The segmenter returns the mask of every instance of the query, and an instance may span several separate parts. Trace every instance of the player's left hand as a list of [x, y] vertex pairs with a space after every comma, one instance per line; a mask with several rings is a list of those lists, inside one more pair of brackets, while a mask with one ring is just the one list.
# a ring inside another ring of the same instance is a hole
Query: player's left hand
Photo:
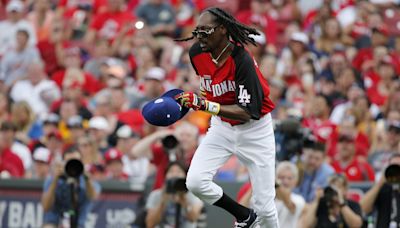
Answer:
[[179, 94], [174, 98], [178, 101], [179, 101], [182, 106], [189, 108], [191, 108], [197, 111], [198, 110], [205, 110], [205, 99], [192, 92], [184, 92], [180, 94]]

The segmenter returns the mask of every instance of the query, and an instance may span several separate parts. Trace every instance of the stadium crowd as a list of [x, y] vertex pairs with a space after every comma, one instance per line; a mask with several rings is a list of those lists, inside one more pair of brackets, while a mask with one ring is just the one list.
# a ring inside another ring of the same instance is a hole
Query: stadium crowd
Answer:
[[[360, 227], [374, 208], [378, 210], [377, 218], [373, 220], [380, 227], [387, 227], [390, 221], [400, 221], [399, 216], [393, 219], [383, 207], [388, 202], [383, 192], [393, 191], [385, 182], [384, 172], [389, 163], [400, 164], [400, 116], [400, 10], [398, 1], [382, 0], [158, 0], [0, 0], [0, 178], [33, 178], [45, 180], [63, 160], [63, 151], [78, 150], [86, 174], [96, 181], [111, 180], [127, 181], [142, 187], [149, 178], [154, 181], [154, 190], [162, 188], [165, 182], [165, 172], [170, 161], [179, 161], [188, 167], [199, 141], [207, 130], [210, 116], [202, 112], [192, 112], [169, 128], [158, 128], [147, 123], [141, 115], [141, 108], [149, 101], [174, 88], [199, 92], [199, 82], [189, 60], [188, 51], [194, 40], [175, 43], [174, 38], [190, 37], [200, 12], [208, 6], [218, 6], [228, 10], [243, 23], [257, 28], [261, 35], [253, 37], [258, 45], [248, 46], [270, 86], [270, 97], [277, 106], [272, 114], [277, 125], [299, 122], [304, 145], [289, 152], [285, 149], [288, 130], [277, 131], [277, 207], [282, 227], [294, 227], [298, 221], [305, 226], [317, 227], [327, 221], [335, 225], [344, 224], [350, 227]], [[251, 189], [246, 169], [233, 157], [218, 172], [215, 179], [222, 181], [236, 181], [244, 184], [237, 197], [242, 204], [251, 205]], [[371, 182], [372, 188], [366, 195], [348, 187], [353, 182]], [[330, 194], [336, 195], [337, 204], [328, 203], [324, 210], [321, 199]], [[396, 194], [397, 204], [400, 207], [400, 195]], [[329, 192], [328, 186], [335, 190]]]

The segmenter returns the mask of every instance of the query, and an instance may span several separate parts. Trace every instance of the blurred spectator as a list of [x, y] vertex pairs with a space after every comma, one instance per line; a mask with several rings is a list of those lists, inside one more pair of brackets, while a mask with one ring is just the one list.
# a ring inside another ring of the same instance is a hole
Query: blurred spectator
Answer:
[[4, 93], [1, 93], [0, 91], [0, 123], [4, 122], [5, 121], [10, 119], [11, 117], [11, 102], [8, 96]]
[[11, 109], [12, 121], [15, 125], [17, 127], [16, 138], [18, 140], [26, 145], [28, 145], [32, 139], [38, 139], [41, 135], [41, 127], [35, 120], [35, 115], [30, 106], [26, 101], [20, 101], [13, 104]]
[[341, 26], [338, 20], [332, 17], [333, 18], [329, 18], [322, 22], [321, 26], [322, 32], [321, 30], [321, 35], [316, 42], [315, 46], [317, 50], [325, 54], [330, 54], [339, 49], [343, 49], [343, 47], [349, 45], [349, 47], [352, 43], [352, 39], [344, 34], [342, 30]]
[[50, 172], [51, 153], [47, 148], [43, 147], [37, 147], [33, 152], [33, 164], [32, 177], [30, 178], [36, 179], [45, 180], [48, 176]]
[[42, 123], [42, 137], [44, 137], [48, 135], [50, 133], [58, 130], [58, 126], [59, 124], [60, 118], [57, 114], [53, 113], [49, 113], [43, 118]]
[[129, 178], [128, 173], [127, 175], [124, 171], [124, 165], [122, 159], [123, 155], [124, 156], [122, 152], [117, 149], [111, 148], [113, 149], [110, 149], [105, 153], [104, 158], [106, 166], [106, 178], [110, 180], [110, 179], [115, 180], [127, 181]]
[[303, 122], [303, 126], [310, 129], [320, 142], [327, 142], [330, 138], [336, 129], [336, 125], [332, 123], [329, 119], [330, 111], [332, 104], [327, 96], [321, 95], [317, 95], [311, 98], [307, 101], [310, 102], [310, 109], [311, 109], [309, 114], [306, 113]]
[[100, 78], [105, 70], [108, 66], [107, 62], [108, 58], [107, 57], [110, 53], [110, 49], [108, 41], [105, 39], [99, 39], [95, 42], [94, 51], [91, 57], [88, 61], [86, 61], [84, 65], [83, 70], [94, 76], [96, 79], [100, 79]]
[[294, 192], [301, 195], [307, 202], [311, 202], [315, 197], [315, 191], [319, 188], [323, 188], [328, 185], [327, 178], [334, 173], [334, 169], [325, 161], [325, 148], [324, 144], [317, 142], [313, 142], [309, 145], [305, 145], [303, 149], [303, 153], [302, 160], [300, 167], [299, 183], [297, 187]]
[[400, 122], [393, 122], [387, 124], [384, 135], [379, 144], [373, 146], [371, 153], [368, 159], [374, 168], [376, 173], [380, 173], [384, 167], [388, 164], [390, 157], [394, 154], [400, 153], [399, 143], [400, 141]]
[[63, 0], [59, 0], [56, 8], [57, 14], [58, 17], [62, 16], [66, 20], [73, 20], [74, 18], [78, 19], [79, 18], [80, 10], [86, 9], [91, 11], [95, 14], [102, 12], [104, 12], [107, 8], [106, 9], [106, 4], [108, 0], [97, 0], [85, 1]]
[[198, 145], [198, 128], [190, 123], [186, 122], [182, 122], [173, 130], [159, 130], [139, 140], [132, 149], [131, 154], [135, 157], [148, 157], [157, 168], [154, 186], [154, 190], [161, 187], [164, 181], [165, 175], [165, 170], [168, 163], [177, 160], [187, 165], [189, 165], [196, 149]]
[[[334, 124], [338, 124], [342, 122], [350, 112], [350, 111], [355, 105], [355, 103], [359, 97], [365, 96], [365, 92], [363, 90], [359, 85], [355, 84], [353, 84], [349, 89], [347, 92], [347, 102], [336, 105], [330, 115], [330, 119]], [[372, 103], [368, 111], [374, 119], [375, 118], [376, 118], [380, 112], [379, 107], [378, 107]]]
[[[3, 86], [3, 91], [7, 91], [14, 83], [20, 79], [25, 79], [29, 65], [34, 61], [39, 60], [40, 56], [38, 50], [32, 46], [28, 46], [29, 33], [25, 30], [17, 30], [13, 39], [16, 39], [16, 45], [15, 49], [8, 50], [6, 55], [1, 59], [0, 72], [0, 79]], [[7, 31], [6, 29], [1, 31]]]
[[55, 81], [61, 90], [62, 89], [77, 88], [81, 89], [84, 95], [91, 95], [95, 93], [100, 90], [101, 86], [95, 78], [91, 75], [81, 70], [81, 62], [82, 64], [80, 49], [81, 48], [74, 46], [64, 49], [64, 63], [65, 69], [56, 72], [50, 77]]
[[37, 47], [39, 49], [41, 57], [45, 63], [46, 73], [51, 76], [58, 70], [62, 67], [64, 55], [63, 46], [67, 41], [69, 37], [68, 29], [65, 22], [58, 19], [54, 19], [51, 24], [51, 25], [48, 37], [38, 42]]
[[3, 139], [2, 139], [6, 145], [10, 145], [10, 147], [11, 151], [19, 157], [22, 162], [24, 166], [25, 173], [25, 177], [29, 178], [31, 177], [32, 161], [32, 156], [31, 152], [27, 146], [16, 140], [16, 137], [15, 139], [17, 129], [15, 125], [10, 121], [6, 121], [1, 124], [0, 130], [2, 133]]
[[354, 106], [352, 106], [349, 110], [349, 114], [355, 117], [355, 122], [358, 130], [366, 135], [367, 135], [369, 140], [372, 141], [375, 133], [376, 128], [376, 124], [374, 118], [369, 110], [371, 109], [371, 104], [367, 97], [365, 96], [360, 96], [354, 100]]
[[[67, 146], [70, 145], [77, 145], [79, 140], [86, 135], [85, 128], [86, 126], [87, 128], [87, 121], [84, 121], [82, 117], [78, 115], [74, 115], [69, 118], [66, 124], [67, 127], [70, 134], [69, 141], [67, 142]], [[86, 158], [85, 155], [87, 154], [83, 154], [82, 151], [80, 151], [82, 155], [82, 159], [85, 165]]]
[[33, 4], [33, 11], [32, 11], [26, 16], [27, 20], [31, 23], [34, 28], [36, 32], [36, 35], [38, 42], [48, 39], [50, 35], [50, 31], [52, 27], [52, 23], [55, 15], [51, 8], [52, 7], [51, 2], [51, 0], [36, 0]]
[[89, 136], [94, 140], [97, 142], [99, 151], [103, 154], [110, 148], [107, 140], [108, 134], [109, 134], [111, 129], [110, 128], [109, 124], [105, 118], [100, 116], [95, 116], [90, 119], [88, 123]]
[[67, 126], [68, 120], [72, 117], [78, 115], [78, 109], [76, 103], [71, 100], [67, 99], [61, 101], [59, 109], [59, 117], [60, 115], [59, 128], [60, 132], [64, 140], [68, 143], [70, 139], [70, 134], [69, 130]]
[[153, 67], [148, 70], [144, 76], [143, 81], [143, 87], [142, 91], [132, 91], [128, 92], [128, 98], [131, 102], [130, 107], [135, 109], [142, 108], [147, 102], [160, 96], [164, 93], [164, 86], [163, 84], [165, 80], [166, 74], [165, 70], [159, 67]]
[[237, 15], [237, 19], [241, 22], [245, 24], [253, 26], [260, 30], [264, 34], [264, 44], [268, 43], [267, 44], [267, 50], [273, 53], [276, 53], [276, 47], [277, 37], [278, 33], [276, 20], [269, 15], [268, 11], [272, 6], [270, 1], [266, 0], [251, 0], [250, 6], [250, 10], [245, 10], [239, 11]]
[[371, 103], [375, 104], [379, 106], [383, 106], [386, 102], [390, 92], [391, 87], [393, 83], [397, 78], [397, 74], [395, 70], [395, 64], [391, 56], [385, 55], [377, 64], [376, 69], [368, 72], [363, 75], [364, 85], [366, 89], [367, 96]]
[[304, 88], [309, 90], [312, 85], [313, 79], [316, 73], [320, 72], [320, 67], [317, 59], [315, 55], [309, 51], [308, 47], [310, 42], [308, 37], [305, 33], [299, 32], [293, 32], [290, 37], [290, 40], [287, 47], [283, 49], [278, 62], [277, 67], [277, 75], [283, 78], [289, 85], [294, 83], [301, 84]]
[[129, 177], [131, 184], [136, 186], [143, 187], [147, 178], [149, 171], [150, 166], [149, 165], [149, 159], [145, 157], [138, 157], [132, 156], [131, 151], [133, 147], [140, 139], [139, 135], [133, 131], [131, 127], [127, 125], [123, 125], [118, 129], [116, 133], [117, 139], [117, 143], [115, 148], [122, 153], [121, 161], [123, 162], [123, 170]]
[[[66, 214], [73, 212], [79, 211], [79, 217], [71, 219], [72, 220], [76, 219], [77, 224], [69, 224], [73, 227], [84, 227], [86, 219], [92, 208], [92, 203], [100, 193], [100, 185], [92, 180], [86, 173], [82, 174], [77, 177], [70, 177], [65, 172], [65, 166], [71, 159], [81, 160], [81, 154], [73, 148], [64, 152], [63, 157], [63, 163], [58, 163], [52, 175], [46, 179], [44, 183], [41, 203], [44, 211], [43, 223], [43, 227], [48, 228], [58, 227]], [[71, 197], [73, 196], [77, 197], [74, 199]], [[70, 216], [74, 216], [74, 214], [70, 214]]]
[[[24, 19], [25, 7], [23, 1], [19, 0], [12, 0], [7, 3], [6, 9], [6, 16], [7, 16], [5, 20], [0, 21], [0, 31], [4, 31], [0, 35], [0, 58], [5, 56], [5, 54], [9, 55], [9, 51], [22, 49], [22, 51], [25, 47], [31, 47], [36, 45], [37, 40], [35, 31], [31, 23]], [[17, 43], [21, 41], [14, 38], [18, 36], [17, 35], [17, 31], [25, 31], [25, 43], [23, 48]]]
[[94, 16], [89, 26], [89, 29], [86, 34], [84, 39], [88, 45], [93, 45], [97, 39], [106, 39], [111, 42], [115, 39], [118, 34], [125, 25], [132, 25], [132, 23], [135, 19], [130, 12], [127, 11], [126, 6], [124, 0], [107, 0], [106, 10], [95, 15]]
[[256, 46], [252, 45], [247, 45], [246, 47], [250, 52], [253, 56], [257, 63], [260, 63], [262, 57], [265, 51], [265, 49], [264, 51], [267, 42], [265, 34], [262, 32], [261, 31], [259, 35], [251, 35], [251, 36], [255, 41], [257, 45]]
[[35, 114], [38, 118], [41, 118], [41, 115], [45, 115], [49, 111], [50, 105], [61, 97], [61, 93], [54, 82], [50, 80], [48, 80], [44, 70], [44, 66], [43, 62], [39, 61], [33, 61], [27, 68], [27, 72], [26, 79], [17, 81], [12, 87], [10, 92], [10, 96], [14, 102], [26, 101], [32, 109]]
[[358, 203], [351, 200], [346, 199], [346, 195], [348, 187], [347, 179], [341, 175], [334, 175], [329, 178], [329, 186], [323, 189], [318, 189], [314, 200], [306, 209], [300, 220], [301, 227], [362, 227], [362, 214], [360, 206]]
[[[153, 190], [150, 194], [147, 200], [146, 207], [147, 211], [146, 222], [146, 227], [155, 227], [158, 225], [165, 226], [175, 226], [179, 222], [179, 227], [192, 228], [196, 228], [196, 222], [199, 218], [203, 207], [203, 202], [186, 189], [185, 185], [186, 173], [186, 168], [178, 162], [173, 162], [168, 164], [165, 171], [166, 173], [166, 180], [161, 189]], [[178, 219], [176, 215], [180, 215]]]
[[150, 0], [145, 2], [138, 6], [135, 13], [138, 18], [143, 20], [145, 24], [144, 26], [149, 26], [151, 33], [155, 36], [164, 35], [168, 35], [175, 36], [174, 32], [176, 28], [176, 23], [175, 14], [174, 10], [169, 2], [165, 2], [161, 0]]
[[328, 144], [327, 150], [327, 154], [329, 157], [329, 159], [333, 159], [337, 157], [338, 152], [337, 145], [339, 138], [339, 136], [343, 135], [355, 138], [354, 139], [355, 147], [355, 156], [361, 156], [365, 159], [368, 155], [371, 142], [369, 141], [368, 136], [356, 128], [356, 124], [355, 119], [352, 115], [347, 115], [340, 123], [336, 130], [329, 140], [327, 146]]
[[356, 151], [355, 138], [351, 135], [339, 135], [337, 149], [337, 155], [332, 163], [332, 167], [335, 169], [336, 173], [343, 173], [349, 181], [374, 181], [374, 171], [372, 167], [368, 163], [365, 158], [361, 157], [357, 157], [355, 153]]
[[[279, 225], [282, 227], [297, 227], [299, 218], [306, 204], [302, 196], [292, 192], [297, 183], [298, 179], [298, 171], [297, 167], [293, 164], [287, 161], [283, 161], [278, 164], [276, 171], [276, 185], [275, 183], [276, 195], [275, 203], [278, 213]], [[250, 182], [243, 186], [239, 191], [238, 196], [238, 202], [247, 207], [251, 207], [251, 196], [252, 192]]]
[[[393, 221], [398, 223], [398, 219], [400, 215], [398, 208], [400, 208], [399, 197], [398, 183], [391, 183], [387, 181], [384, 174], [385, 168], [380, 176], [379, 181], [374, 184], [363, 197], [360, 201], [361, 207], [365, 214], [369, 214], [375, 210], [376, 212], [376, 218], [374, 224], [378, 227], [390, 227]], [[388, 164], [391, 165], [400, 165], [400, 154], [393, 154], [390, 158]]]
[[24, 165], [19, 156], [12, 152], [11, 148], [13, 141], [7, 140], [7, 133], [5, 128], [4, 132], [1, 128], [0, 131], [0, 178], [21, 177], [25, 176], [24, 175]]
[[84, 164], [85, 170], [89, 171], [93, 166], [97, 165], [101, 165], [103, 162], [103, 157], [99, 150], [98, 149], [97, 142], [95, 141], [91, 138], [85, 135], [80, 136], [82, 137], [77, 138], [77, 142], [76, 144], [78, 149], [82, 156], [82, 163]]

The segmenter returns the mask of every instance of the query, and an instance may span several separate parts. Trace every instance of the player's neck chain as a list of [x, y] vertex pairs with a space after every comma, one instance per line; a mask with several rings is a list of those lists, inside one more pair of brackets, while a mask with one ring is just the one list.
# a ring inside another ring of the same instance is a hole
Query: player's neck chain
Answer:
[[217, 58], [214, 58], [210, 52], [210, 56], [211, 56], [213, 62], [217, 65], [219, 60], [224, 52], [225, 52], [230, 45], [231, 43], [230, 44], [229, 40], [227, 44], [218, 56]]

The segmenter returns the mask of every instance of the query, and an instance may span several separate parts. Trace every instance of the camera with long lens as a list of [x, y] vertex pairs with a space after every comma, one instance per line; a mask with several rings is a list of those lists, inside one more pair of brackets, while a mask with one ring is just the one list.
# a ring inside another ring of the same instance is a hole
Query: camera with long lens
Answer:
[[336, 204], [339, 204], [338, 198], [338, 194], [336, 190], [333, 188], [329, 186], [328, 186], [324, 188], [324, 196], [321, 198], [323, 202], [325, 202], [327, 207], [330, 208]]
[[167, 151], [175, 149], [179, 145], [179, 141], [177, 139], [174, 135], [169, 135], [165, 137], [161, 140], [163, 146]]
[[68, 160], [65, 166], [65, 176], [67, 177], [78, 178], [83, 174], [84, 168], [83, 164], [80, 160], [74, 159], [70, 159], [72, 160]]
[[186, 186], [186, 179], [184, 178], [171, 178], [166, 180], [166, 192], [170, 194], [174, 194], [180, 192], [187, 192], [188, 190]]
[[276, 148], [277, 152], [277, 159], [280, 161], [286, 160], [290, 160], [294, 155], [301, 153], [304, 143], [311, 133], [309, 129], [303, 128], [301, 124], [300, 119], [293, 117], [291, 117], [284, 120], [275, 123], [274, 127], [275, 135], [277, 146]]
[[385, 169], [385, 176], [387, 183], [392, 184], [400, 184], [400, 165], [394, 164], [390, 165]]
[[339, 205], [338, 193], [335, 189], [330, 186], [328, 186], [324, 188], [324, 193], [323, 197], [320, 198], [317, 210], [317, 217], [324, 217], [328, 216], [329, 212], [329, 209], [331, 209], [335, 206]]

